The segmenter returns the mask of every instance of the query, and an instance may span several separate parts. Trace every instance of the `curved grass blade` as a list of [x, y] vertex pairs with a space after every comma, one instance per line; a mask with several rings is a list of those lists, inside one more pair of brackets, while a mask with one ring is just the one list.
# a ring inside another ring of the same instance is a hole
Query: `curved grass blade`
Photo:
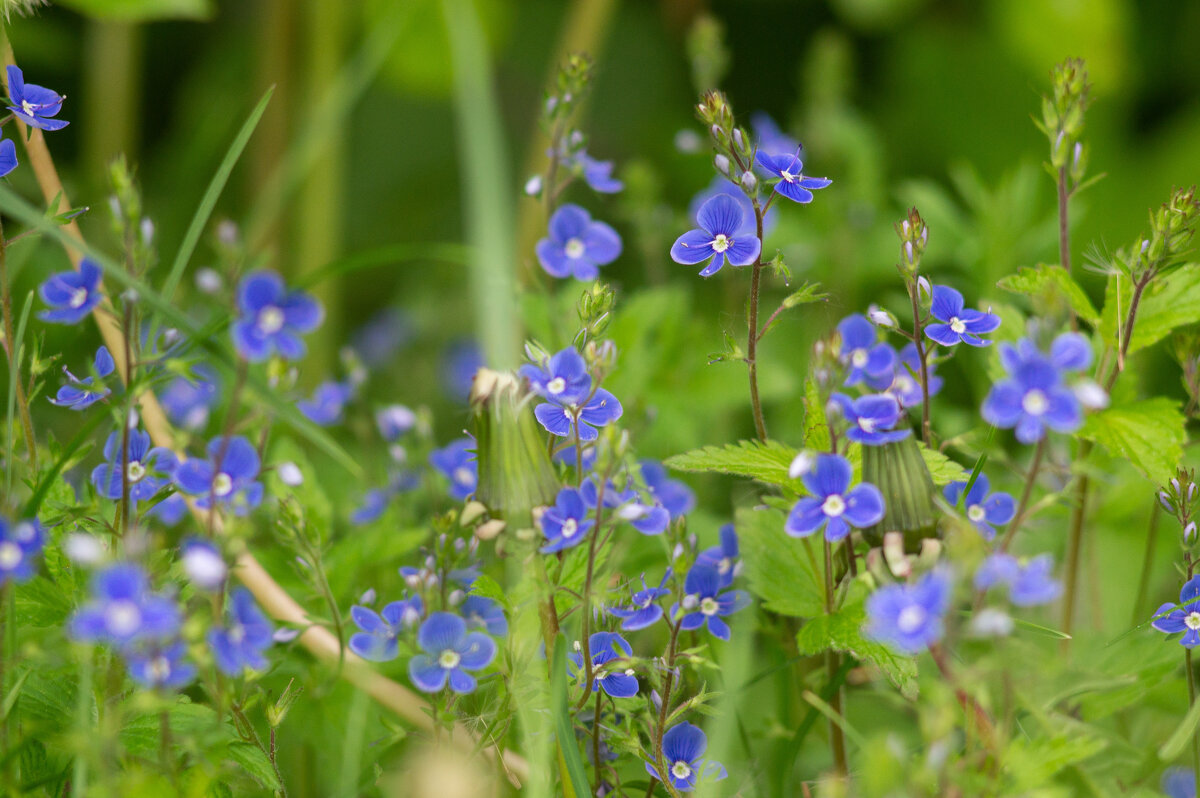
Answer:
[[57, 460], [45, 474], [30, 497], [22, 511], [21, 518], [31, 518], [37, 515], [50, 488], [58, 478], [71, 458], [80, 447], [89, 440], [94, 432], [102, 422], [109, 420], [109, 416], [104, 413], [93, 413], [86, 424], [82, 426], [68, 443]]
[[1196, 701], [1190, 708], [1177, 728], [1158, 750], [1159, 759], [1164, 762], [1173, 760], [1181, 753], [1190, 741], [1197, 728], [1200, 727], [1200, 701]]
[[582, 798], [591, 794], [578, 745], [576, 741], [568, 707], [566, 650], [567, 644], [565, 637], [561, 632], [555, 640], [551, 680], [551, 693], [552, 711], [558, 743], [558, 754], [563, 774], [563, 792], [569, 798]]
[[295, 283], [296, 287], [306, 289], [314, 287], [324, 281], [358, 271], [400, 262], [435, 261], [466, 265], [471, 257], [471, 249], [465, 245], [454, 243], [436, 243], [432, 244], [391, 244], [346, 256], [333, 261], [322, 267], [299, 277]]
[[[13, 463], [13, 439], [15, 427], [14, 420], [17, 382], [20, 377], [24, 335], [33, 299], [33, 293], [27, 297], [14, 334], [16, 340], [8, 343], [11, 355], [9, 363], [9, 388], [6, 417], [8, 428], [7, 432], [6, 463]], [[12, 496], [12, 485], [15, 469], [6, 468], [6, 493]], [[35, 441], [27, 441], [26, 446], [31, 447], [36, 445]]]

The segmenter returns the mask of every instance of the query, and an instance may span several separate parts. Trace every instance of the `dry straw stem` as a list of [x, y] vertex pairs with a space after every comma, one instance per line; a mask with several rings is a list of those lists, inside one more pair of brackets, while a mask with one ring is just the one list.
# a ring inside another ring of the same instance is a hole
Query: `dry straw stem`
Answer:
[[[324, 627], [313, 624], [304, 609], [269, 575], [248, 550], [237, 557], [234, 573], [273, 618], [303, 630], [298, 640], [315, 658], [336, 667], [342, 655], [339, 639]], [[427, 712], [429, 704], [413, 691], [379, 673], [352, 652], [346, 651], [341, 676], [416, 727], [432, 732], [434, 722]], [[16, 120], [28, 159], [47, 204], [57, 201], [56, 213], [66, 212], [70, 206], [41, 130], [29, 130], [20, 120]], [[114, 359], [118, 375], [126, 375], [124, 336], [107, 298], [92, 312], [104, 341]], [[140, 416], [155, 445], [173, 447], [172, 428], [154, 394], [147, 390], [136, 398]], [[499, 755], [511, 781], [526, 780], [529, 772], [528, 762], [518, 754], [489, 746], [486, 750], [489, 756]], [[465, 748], [472, 749], [476, 743], [475, 735], [460, 724], [455, 729], [453, 739]], [[190, 510], [202, 528], [210, 528], [208, 512], [192, 505]], [[68, 257], [77, 270], [83, 254], [75, 247], [65, 246]], [[72, 220], [65, 224], [66, 233], [73, 238], [83, 241], [78, 225]], [[5, 40], [3, 56], [5, 66], [14, 63], [11, 45]], [[211, 526], [219, 535], [222, 529], [219, 514]]]

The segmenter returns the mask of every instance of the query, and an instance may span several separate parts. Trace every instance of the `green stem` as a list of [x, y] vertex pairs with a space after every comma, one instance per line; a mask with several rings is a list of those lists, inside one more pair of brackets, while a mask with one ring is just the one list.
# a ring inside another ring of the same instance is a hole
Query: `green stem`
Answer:
[[[93, 673], [95, 651], [89, 646], [81, 666], [79, 679], [76, 710], [75, 731], [89, 740], [93, 739], [89, 732], [91, 728]], [[75, 753], [71, 783], [72, 795], [87, 795], [88, 770], [87, 752], [80, 750]]]
[[767, 440], [767, 432], [759, 392], [757, 376], [757, 347], [759, 336], [758, 318], [761, 283], [762, 260], [761, 243], [763, 239], [763, 211], [756, 199], [754, 203], [757, 235], [760, 245], [760, 252], [753, 265], [749, 308], [747, 354], [748, 371], [752, 409], [753, 413], [757, 437], [764, 442]]
[[[831, 719], [830, 724], [830, 745], [835, 773], [844, 779], [848, 773], [848, 766], [843, 728]], [[833, 593], [832, 546], [828, 540], [823, 540], [824, 556], [824, 592], [825, 612], [827, 616], [833, 614]], [[831, 649], [826, 652], [827, 683], [833, 685], [841, 665], [839, 655]], [[842, 689], [840, 684], [831, 696], [829, 704], [838, 717], [842, 717]]]
[[28, 400], [20, 375], [18, 358], [19, 348], [15, 339], [12, 317], [11, 289], [7, 267], [7, 246], [4, 237], [2, 224], [0, 226], [0, 310], [3, 322], [4, 348], [13, 377], [10, 382], [14, 387], [16, 402], [28, 453], [31, 471], [35, 479], [39, 472], [37, 448]]
[[922, 393], [922, 425], [921, 429], [922, 441], [927, 445], [932, 445], [930, 413], [929, 377], [927, 359], [927, 354], [923, 341], [920, 308], [918, 300], [919, 288], [915, 278], [909, 281], [909, 292], [911, 301], [914, 327], [913, 342], [918, 356], [920, 367], [919, 371]]
[[[1185, 662], [1189, 699], [1189, 707], [1194, 706], [1197, 696], [1196, 683], [1191, 649], [1185, 649]], [[1194, 730], [1192, 737], [1192, 748], [1193, 770], [1196, 780], [1196, 784], [1200, 785], [1200, 730]]]
[[1151, 513], [1140, 575], [1132, 612], [1131, 626], [1136, 626], [1143, 620], [1143, 609], [1147, 597], [1150, 578], [1157, 541], [1160, 516], [1160, 505], [1156, 495], [1152, 500]]
[[1036, 446], [1032, 462], [1028, 471], [1022, 493], [1015, 516], [1009, 526], [999, 548], [1000, 552], [1006, 552], [1014, 539], [1017, 531], [1025, 521], [1035, 482], [1039, 472], [1046, 448], [1046, 440], [1043, 436]]

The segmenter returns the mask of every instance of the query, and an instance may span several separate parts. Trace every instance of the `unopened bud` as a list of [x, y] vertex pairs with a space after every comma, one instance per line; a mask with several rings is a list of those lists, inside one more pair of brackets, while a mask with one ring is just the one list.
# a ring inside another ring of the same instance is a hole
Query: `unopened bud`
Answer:
[[714, 158], [714, 166], [718, 172], [727, 177], [730, 175], [730, 162], [728, 157], [723, 154], [717, 154]]

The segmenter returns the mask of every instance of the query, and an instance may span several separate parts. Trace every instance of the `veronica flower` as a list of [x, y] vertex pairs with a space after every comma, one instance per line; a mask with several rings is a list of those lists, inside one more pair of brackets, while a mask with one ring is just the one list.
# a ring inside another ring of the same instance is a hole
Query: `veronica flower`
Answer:
[[[688, 792], [694, 789], [699, 779], [721, 780], [727, 777], [727, 770], [719, 763], [701, 759], [707, 748], [707, 738], [703, 731], [689, 722], [684, 721], [667, 730], [662, 739], [662, 754], [666, 764], [671, 785], [680, 792]], [[645, 766], [648, 773], [660, 781], [666, 781], [658, 771], [657, 763], [646, 761]]]
[[902, 412], [899, 404], [895, 398], [886, 394], [869, 395], [854, 399], [836, 392], [831, 398], [841, 410], [843, 415], [850, 424], [847, 434], [849, 440], [866, 445], [878, 446], [897, 441], [906, 437], [912, 432], [908, 429], [898, 430], [891, 429], [901, 420]]
[[[992, 540], [996, 534], [995, 526], [1006, 524], [1015, 516], [1015, 501], [1009, 493], [998, 492], [989, 495], [990, 483], [986, 475], [980, 473], [965, 498], [965, 511], [968, 519], [986, 540]], [[957, 506], [967, 485], [967, 481], [957, 481], [947, 485], [944, 490], [944, 496], [951, 505]]]
[[461, 438], [440, 449], [433, 450], [429, 456], [430, 464], [449, 479], [451, 484], [449, 494], [452, 499], [462, 500], [474, 493], [478, 480], [478, 469], [474, 450], [475, 442], [469, 438]]
[[[681, 621], [681, 630], [692, 630], [704, 627], [718, 639], [729, 640], [732, 632], [723, 618], [749, 605], [751, 600], [748, 593], [738, 590], [724, 590], [721, 576], [716, 569], [702, 564], [697, 564], [690, 569], [685, 579], [685, 595], [681, 607], [686, 612]], [[674, 618], [677, 608], [673, 606], [671, 614]]]
[[186, 501], [180, 493], [173, 493], [150, 507], [147, 511], [148, 516], [156, 518], [167, 527], [175, 526], [189, 510]]
[[393, 660], [398, 656], [398, 638], [400, 634], [418, 624], [423, 614], [423, 603], [419, 595], [389, 603], [378, 613], [368, 608], [356, 605], [351, 610], [351, 617], [361, 631], [352, 635], [348, 645], [353, 652], [368, 661], [381, 662]]
[[14, 65], [8, 65], [7, 70], [9, 102], [8, 110], [25, 124], [46, 131], [56, 131], [68, 126], [68, 121], [53, 118], [60, 112], [64, 97], [53, 91], [38, 85], [24, 83], [22, 70]]
[[1181, 590], [1179, 604], [1164, 603], [1156, 610], [1151, 625], [1159, 631], [1168, 634], [1185, 632], [1179, 643], [1189, 649], [1200, 645], [1200, 574], [1187, 581]]
[[866, 606], [868, 622], [866, 632], [868, 637], [883, 643], [902, 653], [915, 655], [939, 640], [943, 633], [943, 618], [949, 607], [951, 584], [949, 576], [945, 571], [935, 570], [928, 573], [913, 585], [891, 584], [880, 588], [868, 597]]
[[[64, 367], [64, 372], [71, 382], [60, 387], [55, 398], [48, 400], [53, 404], [79, 411], [84, 409], [108, 396], [111, 392], [108, 388], [100, 385], [93, 389], [94, 377], [90, 376], [79, 379]], [[95, 378], [103, 379], [111, 375], [115, 369], [115, 363], [108, 349], [102, 345], [97, 351], [93, 364]]]
[[731, 585], [737, 573], [739, 550], [738, 537], [733, 524], [726, 524], [719, 529], [720, 545], [706, 549], [697, 556], [696, 563], [715, 568], [721, 577], [723, 588]]
[[932, 289], [931, 315], [941, 323], [925, 325], [924, 330], [926, 336], [944, 346], [953, 346], [961, 342], [976, 347], [989, 346], [992, 342], [978, 336], [992, 332], [1000, 326], [1001, 321], [999, 317], [989, 312], [984, 312], [965, 308], [963, 295], [951, 287], [934, 285]]
[[754, 233], [745, 231], [745, 214], [738, 202], [728, 195], [718, 194], [705, 202], [695, 216], [700, 228], [686, 232], [675, 241], [670, 253], [675, 262], [687, 265], [693, 265], [712, 260], [699, 274], [705, 277], [717, 273], [727, 261], [734, 266], [744, 266], [756, 262], [761, 250], [761, 243]]
[[[619, 491], [610, 479], [605, 488], [602, 501], [605, 507], [614, 511], [614, 515], [627, 522], [643, 535], [658, 535], [665, 531], [670, 523], [671, 517], [667, 509], [657, 502], [648, 505], [631, 485]], [[595, 509], [601, 500], [598, 487], [599, 479], [595, 474], [583, 482], [580, 492], [585, 504], [591, 509]]]
[[375, 417], [377, 426], [383, 439], [390, 443], [394, 442], [414, 427], [416, 423], [416, 414], [408, 407], [398, 404], [394, 404], [383, 408], [376, 412]]
[[1165, 769], [1161, 779], [1161, 790], [1170, 798], [1196, 798], [1197, 793], [1196, 786], [1196, 777], [1193, 769], [1175, 766]]
[[16, 154], [15, 142], [11, 139], [0, 139], [0, 177], [6, 176], [16, 169], [18, 162]]
[[14, 523], [0, 517], [0, 586], [10, 582], [24, 583], [34, 576], [33, 559], [41, 553], [45, 543], [45, 533], [37, 519], [23, 520]]
[[39, 313], [39, 318], [46, 322], [69, 324], [77, 323], [89, 314], [102, 300], [101, 288], [102, 270], [99, 264], [90, 258], [84, 258], [80, 263], [78, 271], [72, 270], [53, 274], [39, 286], [39, 294], [50, 309]]
[[641, 579], [643, 589], [632, 592], [630, 607], [613, 607], [608, 609], [609, 614], [622, 619], [621, 628], [627, 631], [634, 631], [646, 628], [658, 622], [663, 616], [664, 612], [657, 600], [670, 594], [670, 590], [666, 589], [665, 585], [672, 573], [668, 567], [658, 588], [649, 588], [643, 573]]
[[91, 600], [71, 616], [68, 626], [71, 637], [82, 642], [107, 642], [121, 647], [145, 638], [166, 638], [174, 636], [179, 631], [180, 617], [178, 608], [172, 600], [150, 592], [147, 578], [141, 568], [131, 563], [116, 563], [95, 574], [92, 580]]
[[547, 273], [558, 278], [573, 276], [577, 279], [587, 281], [596, 279], [599, 275], [599, 267], [611, 263], [620, 255], [622, 248], [621, 238], [612, 227], [602, 222], [593, 221], [587, 211], [575, 204], [564, 204], [554, 213], [549, 222], [549, 236], [538, 241], [536, 247], [536, 253], [540, 263]]
[[195, 666], [185, 660], [187, 649], [183, 641], [176, 641], [165, 646], [156, 645], [148, 646], [127, 654], [127, 661], [130, 678], [146, 689], [178, 689], [186, 686], [194, 680], [197, 672]]
[[879, 341], [875, 326], [860, 314], [851, 314], [838, 323], [838, 331], [841, 344], [839, 355], [840, 361], [850, 369], [844, 384], [850, 386], [863, 382], [870, 378], [879, 378], [890, 374], [894, 366], [896, 354], [890, 345]]
[[259, 456], [253, 445], [243, 436], [217, 437], [211, 440], [207, 448], [208, 459], [192, 458], [180, 464], [174, 472], [175, 483], [183, 492], [197, 497], [196, 506], [208, 509], [214, 501], [231, 506], [237, 515], [244, 515], [260, 503], [263, 495], [263, 484], [257, 480], [260, 468]]
[[[629, 643], [618, 634], [609, 632], [598, 632], [589, 636], [589, 651], [592, 661], [593, 682], [591, 686], [585, 689], [589, 692], [600, 690], [614, 698], [627, 698], [636, 695], [639, 689], [639, 684], [632, 669], [610, 669], [603, 667], [614, 661], [632, 657], [632, 649]], [[572, 678], [583, 679], [586, 673], [581, 652], [568, 653], [568, 673]]]
[[296, 405], [302, 414], [315, 424], [322, 427], [335, 425], [342, 421], [346, 404], [353, 398], [354, 390], [349, 384], [333, 381], [326, 381], [318, 385], [311, 399], [298, 401]]
[[468, 398], [476, 372], [485, 365], [483, 353], [478, 344], [473, 341], [459, 341], [448, 348], [443, 362], [442, 373], [443, 384], [448, 394], [455, 399], [464, 400]]
[[543, 553], [553, 553], [578, 545], [586, 536], [594, 522], [587, 517], [589, 510], [580, 491], [572, 488], [562, 488], [557, 495], [555, 505], [546, 509], [542, 515], [539, 522], [547, 542], [540, 550]]
[[261, 610], [248, 590], [244, 588], [237, 588], [231, 592], [227, 606], [226, 626], [209, 630], [208, 639], [218, 670], [229, 676], [238, 676], [247, 668], [258, 671], [265, 670], [269, 664], [263, 652], [273, 644], [273, 627]]
[[624, 189], [623, 182], [611, 176], [615, 165], [610, 161], [604, 161], [593, 158], [586, 151], [581, 149], [566, 159], [565, 164], [568, 168], [574, 168], [578, 170], [589, 187], [599, 193], [617, 193]]
[[477, 685], [476, 679], [466, 671], [482, 670], [491, 663], [496, 653], [496, 646], [490, 637], [480, 632], [468, 632], [466, 622], [452, 613], [437, 612], [430, 615], [421, 626], [418, 635], [418, 644], [423, 652], [413, 657], [409, 664], [409, 674], [414, 686], [425, 692], [436, 692], [448, 685], [454, 693], [464, 694], [473, 692]]
[[792, 537], [806, 537], [824, 527], [826, 540], [836, 542], [848, 536], [852, 528], [865, 528], [877, 523], [883, 518], [885, 510], [882, 494], [874, 485], [865, 482], [851, 489], [852, 469], [849, 461], [838, 455], [824, 454], [818, 456], [815, 467], [803, 475], [803, 483], [811, 495], [797, 501], [786, 520], [785, 531]]
[[599, 434], [596, 428], [605, 426], [620, 418], [623, 412], [622, 405], [612, 393], [603, 389], [598, 389], [582, 403], [569, 403], [564, 406], [550, 403], [544, 403], [537, 406], [534, 411], [537, 421], [551, 434], [561, 437], [570, 437], [573, 432], [578, 441], [587, 442], [596, 440]]
[[1041, 440], [1049, 429], [1061, 432], [1073, 432], [1082, 425], [1082, 409], [1074, 393], [1064, 385], [1060, 368], [1051, 360], [1040, 353], [1031, 344], [1017, 347], [1002, 344], [1000, 348], [1001, 361], [1010, 376], [994, 385], [983, 403], [982, 414], [985, 420], [1000, 428], [1016, 428], [1016, 437], [1020, 442], [1028, 444]]
[[[900, 350], [891, 371], [878, 378], [869, 378], [865, 381], [869, 387], [893, 396], [903, 408], [920, 406], [924, 400], [920, 376], [920, 360], [915, 344], [909, 343]], [[937, 395], [943, 386], [943, 379], [935, 374], [936, 365], [928, 362], [926, 368], [929, 398]]]
[[799, 156], [799, 151], [789, 154], [773, 155], [760, 149], [756, 154], [756, 161], [766, 172], [779, 178], [774, 187], [775, 192], [797, 203], [806, 204], [813, 200], [812, 191], [822, 189], [831, 185], [832, 181], [827, 178], [808, 177], [802, 174], [803, 164]]
[[215, 372], [208, 366], [201, 363], [192, 369], [192, 377], [178, 376], [169, 383], [160, 395], [160, 401], [169, 418], [174, 425], [194, 432], [204, 429], [208, 421], [211, 409], [218, 400], [218, 389]]
[[[128, 432], [128, 446], [125, 455], [121, 454], [122, 431], [114, 431], [108, 436], [104, 449], [106, 463], [96, 466], [91, 475], [92, 481], [100, 495], [113, 500], [120, 500], [127, 483], [129, 498], [135, 502], [151, 499], [163, 486], [170, 484], [172, 475], [179, 462], [174, 453], [164, 447], [152, 447], [149, 433], [131, 428]], [[122, 469], [123, 465], [125, 474], [123, 479]]]
[[783, 132], [771, 116], [762, 111], [755, 111], [750, 116], [751, 125], [755, 136], [757, 149], [773, 155], [781, 155], [796, 152], [802, 148], [797, 140]]
[[1023, 563], [1013, 556], [1002, 552], [998, 552], [986, 558], [975, 574], [974, 583], [977, 590], [984, 591], [1001, 584], [1007, 586], [1011, 602], [1018, 606], [1033, 606], [1050, 603], [1061, 594], [1061, 585], [1052, 577], [1053, 559], [1049, 554], [1040, 555]]
[[252, 362], [263, 361], [275, 353], [288, 360], [301, 359], [307, 348], [299, 336], [312, 331], [320, 325], [324, 310], [318, 301], [301, 291], [287, 291], [281, 277], [273, 271], [260, 270], [243, 277], [238, 289], [238, 305], [241, 316], [232, 327], [233, 340], [239, 355]]
[[192, 537], [185, 540], [181, 547], [181, 559], [184, 570], [191, 582], [202, 590], [216, 591], [224, 584], [228, 571], [224, 557], [219, 549], [211, 542], [200, 538]]
[[380, 489], [371, 489], [365, 493], [361, 504], [351, 513], [349, 521], [356, 525], [363, 525], [371, 523], [381, 518], [387, 508], [390, 496], [387, 491]]
[[575, 348], [569, 347], [555, 354], [541, 367], [530, 364], [521, 367], [520, 375], [528, 380], [531, 389], [540, 396], [552, 402], [560, 404], [573, 404], [585, 399], [590, 392], [592, 381], [585, 360]]
[[642, 479], [650, 493], [668, 512], [672, 519], [681, 517], [692, 511], [696, 505], [696, 496], [690, 487], [682, 481], [669, 478], [662, 464], [654, 460], [644, 459], [639, 462], [639, 468]]
[[502, 637], [506, 635], [508, 630], [508, 623], [503, 610], [499, 603], [483, 596], [469, 595], [459, 608], [463, 617], [467, 622], [469, 626], [482, 627], [490, 634], [497, 637]]

